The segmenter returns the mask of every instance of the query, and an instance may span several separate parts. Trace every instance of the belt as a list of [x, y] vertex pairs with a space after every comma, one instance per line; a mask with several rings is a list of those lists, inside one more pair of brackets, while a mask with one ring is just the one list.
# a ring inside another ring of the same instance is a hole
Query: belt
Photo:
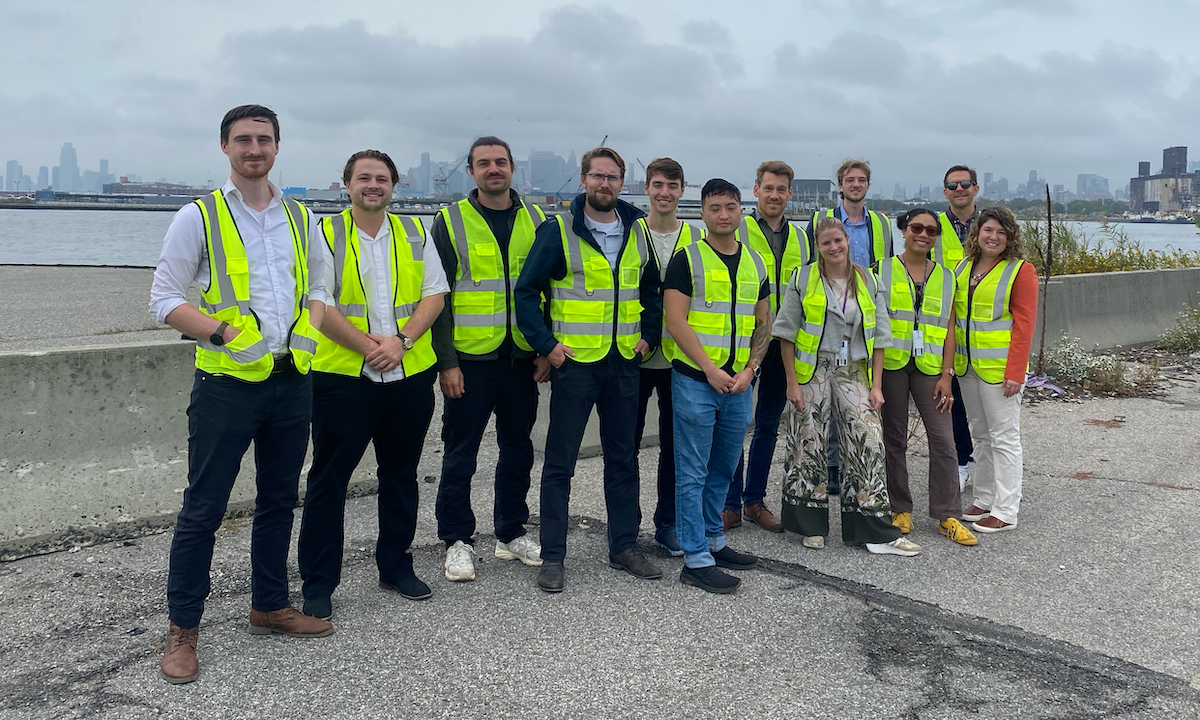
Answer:
[[282, 357], [276, 357], [274, 361], [274, 367], [271, 374], [274, 375], [291, 371], [295, 369], [294, 360], [292, 355], [289, 353]]

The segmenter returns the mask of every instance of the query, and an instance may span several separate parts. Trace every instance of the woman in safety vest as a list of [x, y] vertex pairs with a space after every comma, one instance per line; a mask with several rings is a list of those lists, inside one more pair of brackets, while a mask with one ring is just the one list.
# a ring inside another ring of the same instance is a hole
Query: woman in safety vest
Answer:
[[976, 461], [972, 504], [962, 515], [978, 532], [993, 533], [1015, 529], [1021, 495], [1023, 458], [1019, 432], [1020, 399], [1026, 375], [1037, 311], [1038, 279], [1034, 267], [1022, 259], [1022, 245], [1019, 228], [1012, 212], [999, 206], [981, 211], [968, 236], [966, 256], [957, 271], [955, 308], [957, 345], [955, 365], [975, 447]]
[[842, 492], [842, 538], [847, 545], [865, 545], [871, 553], [913, 556], [921, 550], [890, 523], [891, 509], [885, 480], [882, 437], [878, 411], [884, 401], [880, 383], [885, 348], [892, 346], [886, 305], [874, 275], [850, 260], [848, 234], [839, 218], [822, 218], [813, 229], [818, 252], [817, 262], [797, 269], [784, 292], [772, 335], [779, 339], [787, 384], [787, 449], [781, 518], [784, 528], [801, 534], [804, 546], [820, 550], [829, 531], [826, 456], [830, 423], [836, 423], [841, 442]]
[[955, 353], [954, 304], [956, 284], [952, 271], [930, 258], [940, 232], [939, 218], [930, 210], [921, 208], [908, 211], [896, 220], [905, 242], [904, 254], [879, 261], [877, 274], [890, 318], [892, 345], [884, 351], [882, 389], [885, 402], [881, 411], [888, 493], [894, 515], [891, 523], [907, 535], [913, 528], [913, 504], [906, 461], [910, 394], [921, 416], [926, 431], [929, 451], [929, 515], [939, 522], [939, 532], [961, 545], [975, 545], [978, 539], [960, 522], [962, 506], [951, 412], [953, 400], [951, 389]]

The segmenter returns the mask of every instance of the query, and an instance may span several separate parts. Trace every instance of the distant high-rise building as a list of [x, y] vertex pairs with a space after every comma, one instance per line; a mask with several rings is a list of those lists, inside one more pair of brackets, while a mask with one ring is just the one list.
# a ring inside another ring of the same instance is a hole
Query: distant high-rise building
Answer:
[[21, 185], [21, 190], [26, 191], [34, 190], [32, 178], [27, 174], [22, 176]]
[[1149, 177], [1151, 173], [1151, 163], [1148, 161], [1140, 161], [1138, 164], [1138, 177]]
[[56, 191], [61, 191], [61, 171], [60, 167], [56, 165], [52, 169], [51, 188]]
[[20, 163], [16, 160], [11, 160], [6, 163], [5, 186], [4, 190], [11, 191], [15, 191], [20, 190], [23, 169]]
[[78, 166], [76, 151], [71, 142], [65, 142], [60, 152], [59, 175], [60, 185], [55, 187], [56, 191], [70, 192], [80, 188], [80, 174]]
[[1162, 175], [1171, 176], [1181, 175], [1187, 173], [1187, 147], [1183, 146], [1178, 146], [1163, 149], [1163, 162]]
[[1077, 186], [1076, 195], [1078, 199], [1084, 199], [1091, 200], [1111, 198], [1108, 179], [1097, 175], [1089, 174], [1079, 174], [1077, 178]]
[[985, 195], [986, 195], [993, 182], [993, 173], [989, 172], [984, 173], [984, 179], [983, 186], [980, 191]]
[[431, 183], [433, 174], [432, 167], [432, 163], [428, 152], [421, 153], [421, 162], [417, 179], [417, 191], [423, 194], [428, 194], [431, 190]]
[[551, 150], [532, 150], [529, 159], [531, 177], [530, 181], [533, 187], [538, 188], [547, 193], [554, 193], [563, 188], [565, 181], [566, 161]]
[[46, 166], [40, 166], [38, 172], [37, 185], [36, 189], [41, 190], [48, 188], [50, 186], [49, 173], [49, 168]]
[[1200, 161], [1194, 161], [1189, 163], [1189, 171], [1193, 173], [1200, 172]]
[[902, 201], [907, 199], [906, 188], [897, 183], [894, 184], [893, 201]]

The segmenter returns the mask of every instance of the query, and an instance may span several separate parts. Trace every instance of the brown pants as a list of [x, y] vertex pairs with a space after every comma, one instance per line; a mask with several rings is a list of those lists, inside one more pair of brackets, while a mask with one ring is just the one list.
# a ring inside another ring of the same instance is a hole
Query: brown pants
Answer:
[[961, 517], [961, 497], [953, 432], [952, 413], [939, 413], [933, 395], [938, 376], [925, 375], [917, 369], [911, 359], [904, 369], [884, 372], [882, 382], [884, 401], [881, 413], [887, 485], [893, 513], [912, 512], [913, 504], [909, 483], [906, 454], [908, 444], [909, 394], [913, 398], [925, 427], [929, 451], [929, 516], [937, 520]]

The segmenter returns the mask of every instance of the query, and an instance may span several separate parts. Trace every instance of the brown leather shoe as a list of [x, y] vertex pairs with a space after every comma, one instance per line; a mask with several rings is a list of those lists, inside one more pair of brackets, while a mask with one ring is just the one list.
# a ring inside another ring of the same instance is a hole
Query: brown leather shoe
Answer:
[[194, 681], [198, 678], [200, 671], [197, 655], [198, 627], [182, 628], [171, 621], [162, 660], [160, 662], [160, 671], [164, 679], [171, 684], [182, 684]]
[[249, 632], [256, 635], [283, 634], [294, 637], [323, 637], [334, 633], [334, 627], [331, 622], [305, 615], [290, 605], [280, 610], [267, 612], [252, 609], [249, 618]]
[[723, 526], [725, 531], [738, 527], [742, 524], [742, 513], [736, 510], [728, 507], [722, 510], [721, 515]]
[[775, 533], [782, 533], [784, 529], [781, 523], [773, 513], [762, 504], [746, 505], [743, 511], [743, 516], [748, 520], [766, 530]]

